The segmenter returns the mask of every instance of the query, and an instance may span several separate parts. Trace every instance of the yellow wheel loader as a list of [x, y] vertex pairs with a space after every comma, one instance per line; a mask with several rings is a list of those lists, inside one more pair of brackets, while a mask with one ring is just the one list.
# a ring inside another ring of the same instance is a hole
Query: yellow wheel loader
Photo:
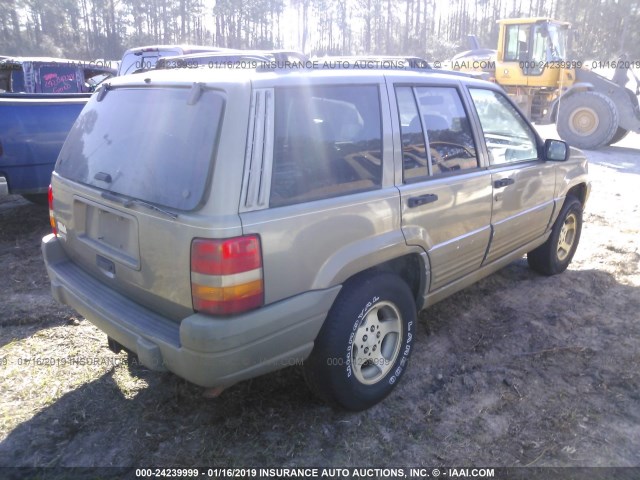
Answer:
[[[496, 82], [501, 85], [533, 122], [540, 124], [556, 123], [559, 136], [572, 145], [580, 148], [594, 149], [615, 143], [623, 138], [629, 131], [640, 132], [640, 111], [638, 99], [640, 84], [635, 76], [636, 92], [626, 88], [629, 73], [633, 74], [631, 66], [640, 67], [640, 62], [628, 62], [624, 56], [614, 62], [585, 62], [570, 60], [567, 52], [571, 24], [547, 18], [515, 18], [499, 20], [498, 50], [494, 52], [477, 48], [477, 41], [472, 50], [456, 55], [452, 60], [452, 69], [467, 71], [484, 70]], [[613, 79], [609, 80], [589, 69], [606, 67], [616, 69]]]

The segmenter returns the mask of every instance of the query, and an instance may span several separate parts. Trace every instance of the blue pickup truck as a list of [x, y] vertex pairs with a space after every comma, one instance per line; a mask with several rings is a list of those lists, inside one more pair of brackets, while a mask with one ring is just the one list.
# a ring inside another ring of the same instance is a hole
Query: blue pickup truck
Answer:
[[97, 85], [115, 74], [116, 70], [107, 65], [88, 62], [48, 58], [1, 58], [0, 63], [0, 194], [21, 194], [26, 198], [40, 203], [44, 201], [53, 168], [62, 145], [71, 127]]

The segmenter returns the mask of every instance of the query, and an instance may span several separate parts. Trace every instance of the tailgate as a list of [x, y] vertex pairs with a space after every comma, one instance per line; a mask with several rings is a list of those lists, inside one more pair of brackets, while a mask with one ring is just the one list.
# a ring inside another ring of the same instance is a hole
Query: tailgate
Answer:
[[164, 316], [178, 320], [192, 313], [190, 277], [190, 249], [192, 238], [202, 233], [200, 228], [177, 223], [175, 219], [134, 207], [126, 208], [122, 205], [102, 198], [99, 192], [78, 184], [71, 183], [54, 175], [52, 182], [58, 234], [64, 249], [70, 259], [109, 287], [129, 297]]
[[[193, 88], [183, 87], [113, 88], [92, 98], [75, 123], [60, 154], [52, 180], [55, 214], [59, 237], [68, 256], [86, 271], [111, 288], [169, 318], [177, 320], [193, 313], [191, 294], [190, 251], [193, 238], [211, 235], [213, 225], [201, 211], [206, 199], [210, 174], [214, 160], [224, 101], [222, 95], [212, 90], [194, 92]], [[240, 232], [239, 217], [235, 214], [235, 223]]]

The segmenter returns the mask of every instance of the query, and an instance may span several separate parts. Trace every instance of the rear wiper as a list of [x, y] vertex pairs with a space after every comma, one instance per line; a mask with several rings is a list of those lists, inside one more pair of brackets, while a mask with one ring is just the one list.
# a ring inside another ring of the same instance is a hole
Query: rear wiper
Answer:
[[115, 194], [111, 192], [102, 192], [101, 196], [105, 199], [119, 203], [126, 208], [130, 208], [133, 204], [143, 206], [149, 209], [163, 214], [175, 220], [178, 218], [178, 214], [175, 213], [157, 206], [151, 203], [142, 200], [129, 197], [119, 194]]

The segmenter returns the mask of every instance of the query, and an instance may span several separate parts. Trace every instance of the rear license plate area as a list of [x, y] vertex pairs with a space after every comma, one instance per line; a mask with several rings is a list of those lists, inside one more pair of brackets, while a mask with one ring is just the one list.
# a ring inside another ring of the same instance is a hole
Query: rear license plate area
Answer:
[[136, 270], [140, 270], [140, 259], [138, 235], [138, 220], [133, 216], [94, 202], [76, 197], [74, 201], [74, 218], [76, 219], [77, 239], [99, 254]]

